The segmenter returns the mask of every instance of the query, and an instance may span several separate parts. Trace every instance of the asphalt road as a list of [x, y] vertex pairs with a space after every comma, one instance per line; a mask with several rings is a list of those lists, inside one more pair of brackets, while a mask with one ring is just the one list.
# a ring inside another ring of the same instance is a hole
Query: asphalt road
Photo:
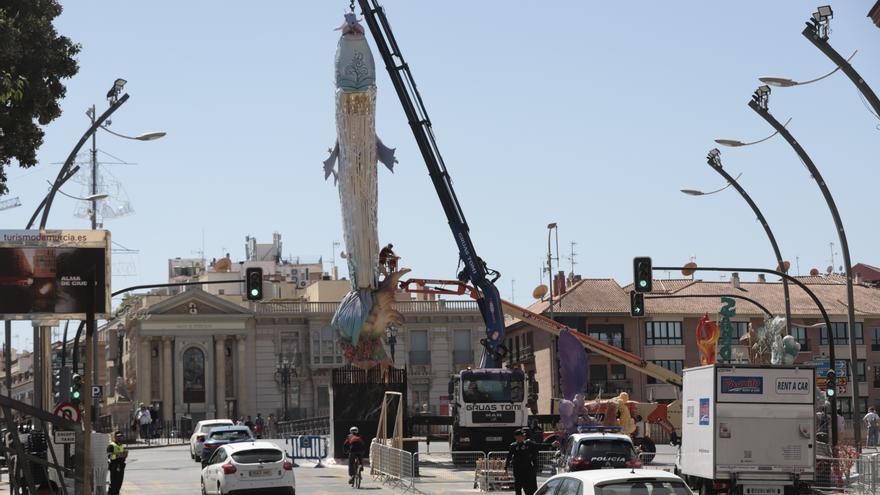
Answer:
[[[194, 495], [200, 493], [200, 464], [190, 461], [188, 445], [181, 446], [131, 450], [122, 491], [122, 495], [139, 495], [143, 494]], [[315, 463], [310, 461], [300, 461], [300, 467], [295, 468], [297, 494], [333, 494], [352, 493], [352, 489], [347, 483], [347, 466], [330, 464], [322, 469], [314, 468]], [[417, 483], [418, 491], [425, 494], [468, 493], [480, 493], [473, 489], [473, 470], [452, 470], [431, 468], [426, 455], [421, 475]], [[402, 493], [404, 489], [387, 486], [369, 476], [367, 467], [361, 489], [368, 494], [393, 493]], [[650, 467], [671, 469], [674, 449], [668, 446], [658, 446], [661, 453]], [[279, 446], [284, 447], [283, 441], [275, 441]], [[539, 484], [547, 478], [539, 477]], [[439, 450], [432, 445], [431, 452]]]

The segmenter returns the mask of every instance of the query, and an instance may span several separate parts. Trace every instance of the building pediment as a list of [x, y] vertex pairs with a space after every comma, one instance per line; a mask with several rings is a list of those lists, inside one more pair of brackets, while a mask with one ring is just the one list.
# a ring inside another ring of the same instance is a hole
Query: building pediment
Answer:
[[152, 306], [146, 309], [149, 315], [166, 315], [170, 316], [179, 315], [248, 315], [252, 313], [246, 308], [199, 289], [190, 289]]

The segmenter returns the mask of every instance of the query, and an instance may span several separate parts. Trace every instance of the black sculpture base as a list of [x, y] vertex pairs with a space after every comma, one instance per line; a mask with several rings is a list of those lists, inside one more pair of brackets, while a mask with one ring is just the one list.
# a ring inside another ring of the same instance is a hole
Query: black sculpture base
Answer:
[[[368, 447], [377, 434], [381, 409], [386, 391], [401, 392], [404, 403], [404, 430], [408, 431], [409, 423], [406, 405], [407, 395], [406, 370], [393, 368], [384, 370], [378, 367], [367, 370], [348, 366], [332, 370], [330, 416], [331, 438], [334, 458], [343, 458], [343, 444], [351, 427], [356, 427]], [[398, 405], [396, 401], [389, 404], [387, 431], [390, 436], [393, 432], [394, 421]]]

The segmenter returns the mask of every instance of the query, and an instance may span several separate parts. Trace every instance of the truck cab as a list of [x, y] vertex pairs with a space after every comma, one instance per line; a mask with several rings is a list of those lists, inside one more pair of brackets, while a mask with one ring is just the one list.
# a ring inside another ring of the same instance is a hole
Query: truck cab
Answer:
[[449, 386], [450, 404], [450, 412], [453, 418], [453, 426], [450, 438], [451, 451], [479, 451], [484, 452], [504, 450], [514, 441], [513, 433], [516, 429], [527, 425], [528, 418], [527, 403], [528, 394], [525, 373], [519, 369], [495, 368], [463, 370], [451, 378]]

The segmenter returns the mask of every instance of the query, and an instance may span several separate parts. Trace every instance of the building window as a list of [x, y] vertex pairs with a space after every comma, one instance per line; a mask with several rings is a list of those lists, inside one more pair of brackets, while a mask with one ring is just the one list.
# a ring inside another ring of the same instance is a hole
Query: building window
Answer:
[[331, 365], [334, 364], [342, 364], [343, 358], [341, 349], [337, 342], [336, 333], [330, 325], [324, 327], [319, 331], [312, 331], [312, 360], [314, 365], [325, 364]]
[[682, 323], [675, 321], [663, 322], [665, 321], [647, 321], [645, 325], [646, 345], [682, 345]]
[[809, 351], [809, 345], [807, 337], [807, 329], [803, 327], [794, 326], [790, 328], [790, 334], [801, 344], [800, 352]]
[[409, 364], [414, 365], [427, 365], [430, 361], [430, 353], [428, 349], [428, 330], [412, 330], [409, 335]]
[[738, 343], [740, 338], [748, 333], [749, 322], [745, 321], [730, 321], [732, 330], [731, 338], [734, 344]]
[[196, 347], [191, 347], [184, 352], [183, 357], [183, 397], [184, 403], [205, 403], [205, 355], [202, 350]]
[[626, 380], [626, 366], [619, 364], [611, 364], [610, 367], [610, 380], [614, 381], [615, 380]]
[[880, 327], [874, 327], [872, 330], [872, 351], [880, 351]]
[[318, 385], [316, 391], [317, 395], [316, 399], [317, 408], [320, 410], [329, 410], [329, 386], [325, 385]]
[[280, 334], [280, 344], [279, 349], [280, 355], [289, 360], [295, 361], [299, 353], [299, 343], [298, 334], [293, 332], [285, 332]]
[[[653, 360], [652, 362], [655, 364], [663, 367], [678, 374], [682, 374], [683, 366], [683, 360]], [[655, 378], [648, 376], [647, 381], [648, 384], [653, 384], [662, 383]]]
[[429, 398], [429, 385], [425, 383], [413, 383], [411, 386], [412, 395], [410, 400], [411, 408], [415, 413], [426, 413], [430, 411], [429, 406], [430, 403]]
[[[837, 400], [838, 408], [843, 414], [846, 419], [853, 419], [852, 408], [852, 401], [847, 399], [847, 400]], [[860, 418], [867, 412], [868, 397], [859, 397], [857, 402], [858, 406], [857, 416]]]
[[[834, 337], [834, 341], [835, 345], [841, 345], [848, 344], [848, 339], [849, 335], [848, 328], [848, 324], [843, 322], [832, 322], [832, 330]], [[862, 323], [858, 322], [857, 321], [855, 329], [855, 341], [858, 346], [864, 344], [863, 327]], [[828, 335], [825, 327], [824, 326], [820, 328], [820, 342], [823, 346], [828, 344]]]
[[453, 364], [460, 365], [473, 364], [473, 356], [471, 330], [467, 330], [455, 330], [453, 337]]
[[855, 374], [857, 382], [861, 383], [862, 382], [866, 382], [866, 360], [860, 359], [856, 361], [856, 372]]
[[874, 368], [873, 366], [874, 374], [874, 378], [873, 387], [876, 388], [880, 388], [880, 363], [875, 363]]
[[585, 333], [586, 327], [586, 318], [582, 317], [570, 316], [556, 316], [554, 320], [572, 329], [576, 330], [581, 333]]
[[623, 329], [623, 325], [617, 324], [591, 324], [588, 328], [590, 337], [619, 348], [624, 349]]

